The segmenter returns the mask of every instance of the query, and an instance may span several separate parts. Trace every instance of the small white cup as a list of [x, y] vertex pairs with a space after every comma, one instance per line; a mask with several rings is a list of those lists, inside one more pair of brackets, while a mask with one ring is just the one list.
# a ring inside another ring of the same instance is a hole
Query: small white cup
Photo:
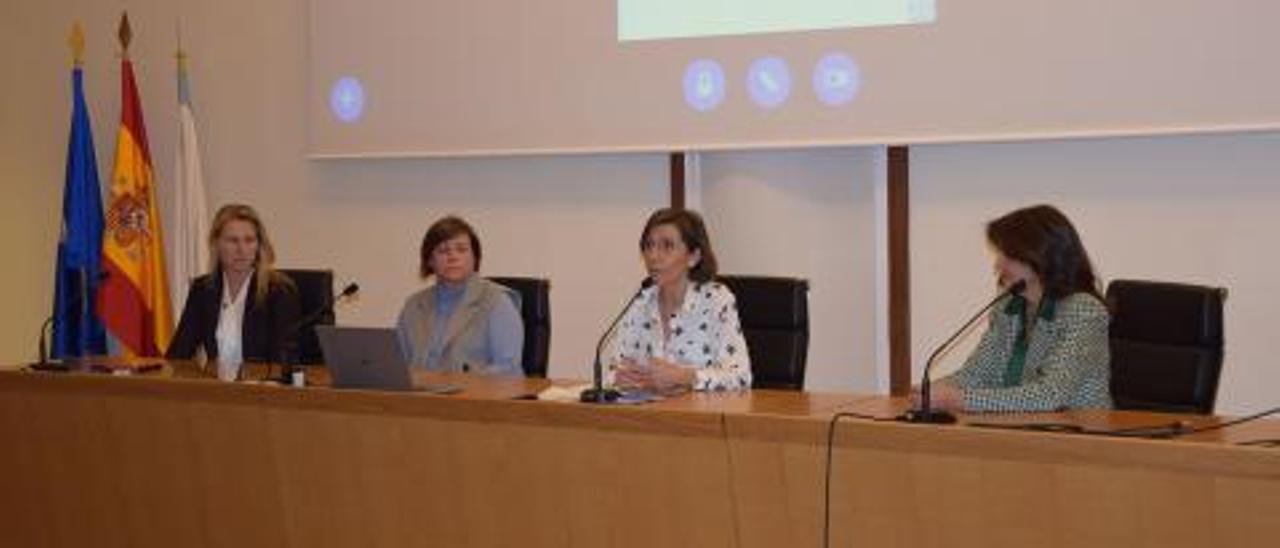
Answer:
[[217, 365], [217, 377], [220, 381], [227, 382], [233, 382], [237, 380], [238, 375], [241, 365], [239, 362], [233, 362], [226, 360], [218, 360]]

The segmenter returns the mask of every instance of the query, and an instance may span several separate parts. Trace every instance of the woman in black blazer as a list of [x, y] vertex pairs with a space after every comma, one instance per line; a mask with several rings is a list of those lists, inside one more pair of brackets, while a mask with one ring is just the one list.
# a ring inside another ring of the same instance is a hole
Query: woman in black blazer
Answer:
[[248, 205], [231, 204], [221, 208], [215, 216], [209, 238], [213, 271], [194, 280], [190, 288], [177, 331], [165, 356], [172, 359], [191, 359], [202, 349], [206, 358], [220, 360], [220, 370], [230, 371], [225, 377], [235, 378], [241, 363], [248, 361], [282, 362], [290, 358], [295, 351], [300, 308], [297, 292], [291, 280], [274, 269], [274, 250], [258, 214]]

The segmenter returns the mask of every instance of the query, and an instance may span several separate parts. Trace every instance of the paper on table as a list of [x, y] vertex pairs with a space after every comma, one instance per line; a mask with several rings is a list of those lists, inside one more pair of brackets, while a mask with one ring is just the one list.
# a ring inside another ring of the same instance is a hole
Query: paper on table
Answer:
[[593, 384], [587, 383], [585, 384], [562, 386], [551, 386], [538, 393], [538, 400], [545, 401], [570, 402], [576, 402], [580, 401], [580, 396], [583, 391], [592, 388]]

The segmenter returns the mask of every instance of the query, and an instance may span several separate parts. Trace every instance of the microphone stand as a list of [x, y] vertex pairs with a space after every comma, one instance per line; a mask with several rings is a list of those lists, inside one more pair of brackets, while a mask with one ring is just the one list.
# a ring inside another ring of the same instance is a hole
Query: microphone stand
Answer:
[[1026, 288], [1026, 280], [1019, 280], [999, 294], [967, 321], [945, 341], [935, 349], [928, 359], [922, 377], [920, 387], [920, 394], [921, 406], [917, 409], [912, 409], [901, 415], [896, 419], [903, 422], [929, 424], [952, 424], [956, 422], [955, 415], [945, 410], [936, 410], [932, 408], [931, 393], [931, 371], [937, 359], [945, 349], [949, 348], [971, 325], [984, 316], [986, 312], [1007, 296], [1014, 294], [1019, 294]]
[[28, 364], [30, 369], [38, 371], [65, 371], [69, 369], [67, 365], [60, 362], [50, 361], [47, 336], [53, 322], [55, 316], [50, 316], [41, 325], [38, 343], [38, 362], [33, 364]]
[[607, 329], [598, 341], [593, 362], [593, 387], [582, 391], [580, 395], [580, 401], [586, 403], [610, 403], [615, 401], [622, 395], [616, 389], [603, 387], [603, 371], [601, 359], [603, 345], [613, 332], [619, 322], [645, 289], [653, 284], [652, 278], [646, 278], [641, 286], [622, 309], [615, 317]]
[[[56, 310], [42, 323], [38, 343], [38, 363], [27, 365], [29, 369], [40, 371], [70, 371], [70, 366], [59, 359], [51, 358], [50, 342], [48, 340], [48, 335], [58, 314]], [[83, 329], [87, 323], [86, 318], [88, 314], [88, 298], [87, 273], [83, 267], [79, 267], [75, 270], [79, 278], [79, 290], [68, 309], [75, 308], [77, 314], [78, 328]], [[99, 278], [104, 280], [107, 276], [107, 271], [99, 274]]]
[[[351, 283], [346, 286], [343, 291], [334, 297], [333, 303], [323, 307], [307, 315], [292, 326], [287, 332], [290, 338], [294, 338], [303, 328], [311, 325], [325, 315], [333, 313], [336, 306], [359, 291], [359, 284]], [[279, 356], [282, 367], [281, 375], [276, 381], [282, 384], [288, 385], [293, 384], [293, 377], [298, 371], [298, 365], [294, 363], [297, 348], [286, 348], [283, 356]]]

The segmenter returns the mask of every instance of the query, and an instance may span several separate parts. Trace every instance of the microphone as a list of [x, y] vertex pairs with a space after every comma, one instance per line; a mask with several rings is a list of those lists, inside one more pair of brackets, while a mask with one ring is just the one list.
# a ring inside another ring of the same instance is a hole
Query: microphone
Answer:
[[38, 341], [38, 362], [28, 366], [32, 369], [39, 371], [64, 371], [68, 369], [64, 364], [51, 362], [48, 355], [49, 353], [47, 336], [55, 316], [51, 314], [42, 324], [40, 330], [40, 335]]
[[611, 388], [607, 389], [603, 387], [603, 374], [601, 360], [602, 346], [613, 332], [619, 322], [632, 305], [640, 296], [644, 290], [653, 285], [654, 281], [652, 277], [646, 277], [639, 288], [628, 300], [626, 305], [621, 309], [597, 343], [593, 365], [593, 388], [582, 391], [580, 395], [580, 401], [586, 403], [609, 403], [617, 400], [620, 394], [617, 390]]
[[357, 294], [360, 288], [357, 283], [352, 282], [345, 286], [342, 292], [337, 295], [335, 299], [335, 304], [337, 300], [342, 299], [348, 298]]
[[[359, 284], [352, 282], [345, 286], [342, 291], [335, 295], [332, 303], [312, 312], [289, 327], [285, 332], [287, 338], [293, 338], [300, 330], [313, 324], [323, 316], [333, 313], [334, 307], [345, 299], [352, 297], [359, 292]], [[277, 356], [282, 362], [282, 369], [281, 376], [278, 380], [283, 384], [291, 384], [296, 364], [293, 363], [293, 349], [287, 349], [285, 356]]]
[[896, 419], [903, 422], [935, 424], [951, 424], [956, 422], [956, 416], [944, 410], [933, 410], [931, 404], [931, 381], [930, 374], [935, 361], [943, 351], [951, 346], [960, 335], [967, 331], [969, 327], [979, 319], [998, 302], [1009, 295], [1018, 294], [1025, 290], [1027, 284], [1025, 280], [1019, 280], [1000, 293], [967, 321], [953, 334], [945, 341], [935, 349], [928, 359], [921, 380], [920, 396], [921, 402], [920, 409], [911, 409]]
[[49, 353], [47, 336], [55, 316], [51, 315], [41, 324], [40, 333], [38, 344], [38, 356], [39, 360], [37, 364], [32, 365], [38, 369], [43, 366], [47, 366], [51, 365], [48, 354]]
[[[50, 357], [50, 344], [48, 340], [48, 334], [57, 315], [57, 311], [53, 311], [41, 325], [38, 343], [38, 363], [28, 365], [31, 370], [46, 371], [66, 371], [70, 368], [59, 361], [53, 361]], [[82, 318], [88, 311], [83, 310], [86, 301], [86, 292], [87, 288], [82, 281], [80, 291], [76, 292], [65, 310], [74, 311]], [[97, 277], [99, 283], [110, 277], [110, 271], [99, 271]], [[78, 269], [81, 275], [82, 280], [86, 277], [83, 269]]]

